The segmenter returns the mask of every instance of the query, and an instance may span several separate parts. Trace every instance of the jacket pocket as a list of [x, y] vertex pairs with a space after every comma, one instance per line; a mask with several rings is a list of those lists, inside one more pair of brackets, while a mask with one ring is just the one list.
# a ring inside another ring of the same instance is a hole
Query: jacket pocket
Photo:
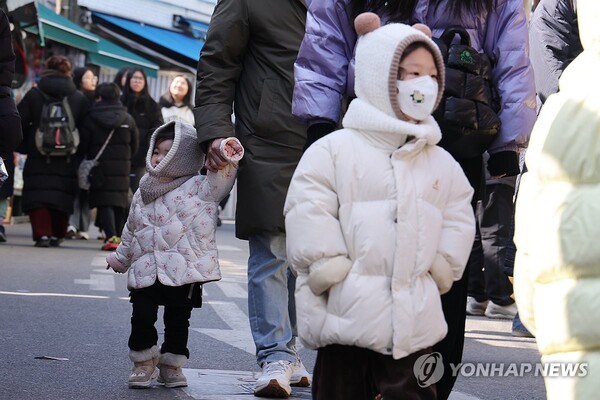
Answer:
[[295, 119], [291, 113], [291, 95], [292, 89], [288, 88], [284, 80], [276, 79], [265, 79], [262, 86], [260, 102], [256, 118], [254, 122], [254, 135], [264, 140], [280, 144], [302, 146], [306, 137], [302, 133], [305, 129], [300, 122]]

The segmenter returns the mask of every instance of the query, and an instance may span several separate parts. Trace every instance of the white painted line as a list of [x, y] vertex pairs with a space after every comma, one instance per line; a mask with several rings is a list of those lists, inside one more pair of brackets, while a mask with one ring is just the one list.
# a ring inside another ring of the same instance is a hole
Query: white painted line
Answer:
[[90, 286], [90, 290], [103, 291], [115, 291], [115, 283], [114, 276], [110, 275], [91, 274], [89, 279], [74, 279], [74, 284], [85, 284]]
[[244, 251], [240, 248], [235, 246], [225, 245], [219, 245], [217, 246], [219, 251], [235, 251], [237, 252]]
[[106, 259], [106, 255], [97, 255], [92, 259], [91, 266], [94, 267], [106, 267], [107, 264]]
[[223, 292], [227, 297], [232, 298], [247, 298], [248, 296], [247, 290], [238, 283], [225, 281], [221, 281], [216, 284]]
[[7, 295], [31, 296], [34, 297], [61, 297], [78, 298], [101, 299], [107, 299], [111, 298], [107, 296], [85, 295], [78, 294], [56, 293], [45, 293], [41, 292], [37, 293], [31, 292], [27, 293], [21, 292], [14, 292], [0, 291], [0, 294]]

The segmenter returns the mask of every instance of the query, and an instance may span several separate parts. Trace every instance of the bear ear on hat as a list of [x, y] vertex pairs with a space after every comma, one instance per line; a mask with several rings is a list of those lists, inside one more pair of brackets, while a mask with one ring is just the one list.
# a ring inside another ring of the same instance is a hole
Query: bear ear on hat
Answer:
[[366, 34], [375, 30], [381, 26], [381, 22], [379, 17], [377, 14], [370, 12], [366, 12], [358, 15], [355, 19], [354, 25], [357, 33], [362, 36]]
[[420, 31], [420, 32], [424, 33], [427, 37], [431, 39], [432, 37], [432, 32], [430, 28], [426, 25], [421, 23], [417, 23], [411, 26], [413, 27], [413, 28]]

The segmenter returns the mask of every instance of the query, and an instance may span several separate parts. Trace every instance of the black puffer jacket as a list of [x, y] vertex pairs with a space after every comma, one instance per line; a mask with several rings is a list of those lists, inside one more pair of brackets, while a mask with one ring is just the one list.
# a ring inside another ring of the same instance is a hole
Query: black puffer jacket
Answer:
[[137, 151], [132, 160], [132, 166], [139, 167], [145, 167], [146, 163], [145, 161], [150, 138], [155, 129], [163, 124], [163, 120], [160, 107], [152, 98], [143, 99], [141, 98], [134, 98], [128, 106], [129, 113], [133, 116], [139, 133], [139, 146]]
[[134, 119], [117, 99], [113, 101], [100, 101], [94, 105], [84, 119], [81, 130], [87, 142], [81, 144], [85, 147], [86, 159], [93, 159], [101, 148], [113, 129], [114, 133], [99, 160], [101, 172], [105, 182], [100, 188], [92, 187], [90, 191], [89, 201], [91, 207], [105, 206], [128, 207], [129, 177], [132, 157], [138, 148], [138, 133]]
[[[44, 207], [58, 210], [71, 214], [73, 210], [74, 197], [78, 190], [77, 169], [83, 154], [80, 147], [77, 154], [69, 157], [47, 157], [38, 152], [35, 143], [35, 132], [39, 125], [44, 101], [42, 93], [34, 88], [27, 93], [18, 105], [18, 110], [21, 116], [24, 139], [18, 151], [28, 155], [23, 172], [24, 183], [23, 194], [23, 210], [27, 212], [32, 209]], [[89, 108], [89, 103], [83, 94], [77, 91], [71, 78], [55, 71], [45, 71], [37, 86], [49, 96], [59, 98], [67, 96], [70, 107], [76, 122], [76, 126], [80, 129], [82, 118]]]

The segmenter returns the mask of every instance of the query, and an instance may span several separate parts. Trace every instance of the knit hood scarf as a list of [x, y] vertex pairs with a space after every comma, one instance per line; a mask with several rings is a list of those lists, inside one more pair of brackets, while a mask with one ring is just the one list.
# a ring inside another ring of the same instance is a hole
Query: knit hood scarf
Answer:
[[[152, 134], [146, 159], [146, 174], [141, 178], [139, 188], [143, 204], [148, 204], [168, 192], [178, 187], [190, 179], [198, 175], [204, 161], [204, 155], [197, 141], [196, 130], [192, 125], [179, 121], [172, 121], [161, 126]], [[156, 167], [152, 167], [151, 160], [157, 135], [164, 130], [174, 130], [175, 134], [172, 147], [167, 154]]]

